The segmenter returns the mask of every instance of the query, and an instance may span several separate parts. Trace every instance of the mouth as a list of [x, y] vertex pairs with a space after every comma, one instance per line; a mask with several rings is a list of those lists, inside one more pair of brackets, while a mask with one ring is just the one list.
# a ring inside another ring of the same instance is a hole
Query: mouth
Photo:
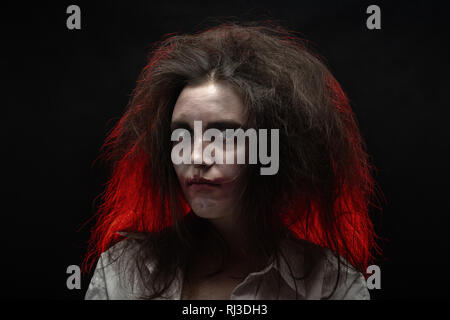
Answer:
[[218, 179], [212, 180], [200, 177], [193, 177], [195, 178], [190, 178], [186, 179], [186, 184], [188, 187], [193, 186], [202, 186], [213, 187], [217, 187], [221, 185], [220, 181]]

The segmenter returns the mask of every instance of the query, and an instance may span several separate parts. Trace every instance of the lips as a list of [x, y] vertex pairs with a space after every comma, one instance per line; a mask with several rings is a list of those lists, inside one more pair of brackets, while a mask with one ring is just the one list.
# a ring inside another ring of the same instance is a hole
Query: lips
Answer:
[[187, 178], [186, 181], [186, 185], [189, 186], [187, 187], [196, 185], [215, 186], [220, 186], [221, 183], [219, 179], [216, 179], [212, 180], [201, 177], [195, 177], [191, 178]]

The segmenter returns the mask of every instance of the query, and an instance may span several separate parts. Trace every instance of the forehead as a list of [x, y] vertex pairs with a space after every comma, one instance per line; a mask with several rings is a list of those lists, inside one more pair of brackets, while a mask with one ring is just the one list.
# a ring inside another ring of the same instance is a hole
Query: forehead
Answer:
[[244, 114], [244, 106], [242, 100], [232, 87], [228, 84], [217, 82], [209, 82], [198, 85], [185, 87], [180, 94], [175, 104], [172, 116], [172, 121], [177, 120], [182, 120], [188, 122], [193, 122], [194, 120], [211, 121], [215, 121], [219, 119], [225, 119], [243, 122]]

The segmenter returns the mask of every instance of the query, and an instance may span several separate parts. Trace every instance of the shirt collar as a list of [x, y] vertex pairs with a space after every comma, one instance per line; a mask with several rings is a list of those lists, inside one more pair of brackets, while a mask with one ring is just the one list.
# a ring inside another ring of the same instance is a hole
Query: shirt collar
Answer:
[[[261, 271], [252, 273], [254, 275], [262, 275], [268, 273], [270, 270], [275, 269], [288, 286], [295, 292], [296, 291], [301, 296], [305, 297], [305, 283], [304, 279], [294, 279], [293, 276], [296, 278], [300, 278], [304, 276], [304, 257], [303, 248], [289, 239], [285, 239], [281, 243], [280, 249], [281, 253], [279, 256], [278, 263], [272, 258], [272, 262], [263, 269]], [[121, 235], [133, 239], [142, 239], [145, 237], [143, 232], [117, 232]], [[145, 264], [151, 273], [154, 267], [154, 261], [150, 261]], [[180, 282], [182, 277], [179, 271], [177, 277]]]
[[[271, 264], [275, 270], [276, 269], [282, 278], [289, 286], [294, 292], [296, 291], [301, 296], [305, 297], [305, 282], [302, 278], [304, 275], [304, 259], [303, 248], [296, 244], [291, 240], [286, 239], [281, 242], [279, 261], [278, 265], [275, 261]], [[294, 277], [298, 279], [294, 279]]]

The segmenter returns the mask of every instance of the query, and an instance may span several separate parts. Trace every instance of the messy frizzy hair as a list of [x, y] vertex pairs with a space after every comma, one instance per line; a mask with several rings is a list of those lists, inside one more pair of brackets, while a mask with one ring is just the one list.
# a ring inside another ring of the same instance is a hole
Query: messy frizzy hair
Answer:
[[[141, 281], [151, 292], [146, 298], [162, 297], [174, 280], [177, 269], [187, 270], [199, 242], [197, 229], [201, 224], [207, 230], [207, 224], [195, 218], [184, 198], [171, 161], [170, 120], [176, 100], [185, 86], [210, 80], [223, 81], [231, 85], [242, 98], [247, 116], [246, 127], [279, 129], [279, 172], [274, 175], [259, 175], [259, 165], [250, 166], [242, 199], [240, 219], [255, 250], [266, 258], [279, 256], [281, 239], [289, 237], [330, 249], [336, 255], [364, 274], [377, 248], [373, 224], [369, 216], [375, 193], [372, 166], [347, 97], [320, 57], [307, 48], [307, 42], [292, 32], [274, 22], [252, 23], [227, 22], [194, 34], [170, 34], [151, 49], [148, 63], [142, 70], [124, 115], [110, 133], [102, 149], [102, 158], [111, 165], [111, 176], [96, 214], [97, 222], [93, 229], [84, 265], [87, 272], [103, 252], [125, 237], [123, 232], [138, 232], [144, 235], [141, 248], [135, 257]], [[145, 262], [151, 259], [156, 262], [152, 278], [145, 271]], [[211, 238], [221, 238], [211, 232]]]

